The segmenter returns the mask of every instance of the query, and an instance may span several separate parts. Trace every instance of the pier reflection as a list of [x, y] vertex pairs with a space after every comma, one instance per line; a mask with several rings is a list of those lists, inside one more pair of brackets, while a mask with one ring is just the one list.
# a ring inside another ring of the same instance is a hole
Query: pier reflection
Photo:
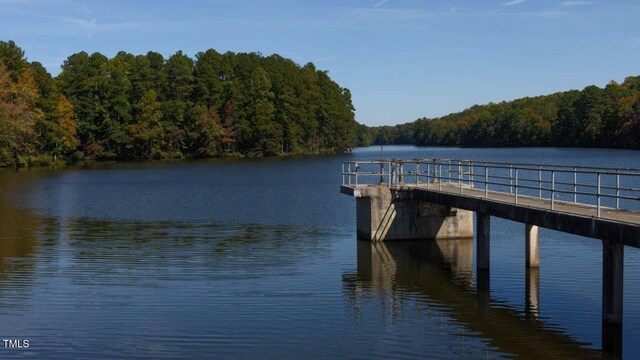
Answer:
[[[381, 300], [392, 305], [383, 307], [383, 311], [393, 309], [397, 314], [408, 298], [437, 306], [442, 314], [466, 329], [466, 336], [479, 337], [488, 345], [502, 352], [524, 358], [616, 358], [621, 356], [621, 334], [603, 328], [603, 346], [605, 351], [589, 348], [590, 344], [578, 341], [557, 327], [549, 325], [540, 319], [539, 284], [539, 269], [526, 269], [525, 290], [525, 311], [491, 299], [490, 294], [490, 277], [488, 271], [478, 271], [475, 282], [473, 274], [473, 239], [462, 240], [374, 243], [367, 241], [358, 241], [357, 273], [343, 273], [343, 286], [357, 319], [364, 302], [371, 300]], [[383, 318], [395, 315], [382, 314]]]
[[525, 313], [528, 317], [538, 319], [540, 315], [540, 311], [539, 272], [539, 267], [533, 268], [525, 268]]

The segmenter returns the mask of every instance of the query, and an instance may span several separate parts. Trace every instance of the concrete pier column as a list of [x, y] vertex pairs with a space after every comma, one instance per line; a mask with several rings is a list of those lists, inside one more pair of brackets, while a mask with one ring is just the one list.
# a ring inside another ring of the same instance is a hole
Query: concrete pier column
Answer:
[[603, 253], [602, 306], [602, 312], [603, 322], [610, 323], [622, 323], [623, 305], [623, 281], [624, 247], [622, 243], [603, 240]]
[[477, 240], [476, 253], [476, 266], [478, 270], [488, 270], [490, 267], [490, 215], [476, 212], [476, 236]]
[[603, 322], [602, 325], [602, 338], [601, 336], [603, 354], [605, 354], [604, 358], [609, 359], [622, 359], [623, 351], [623, 327], [622, 323], [609, 323]]
[[526, 267], [528, 268], [539, 267], [539, 227], [534, 225], [525, 224], [525, 247]]

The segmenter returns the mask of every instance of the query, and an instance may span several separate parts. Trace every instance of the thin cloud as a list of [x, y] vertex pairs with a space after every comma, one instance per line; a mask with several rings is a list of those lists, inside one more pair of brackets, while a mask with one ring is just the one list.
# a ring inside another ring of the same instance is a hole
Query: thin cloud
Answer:
[[372, 21], [382, 21], [380, 20], [397, 22], [438, 17], [441, 16], [451, 15], [453, 13], [449, 10], [445, 11], [428, 11], [416, 9], [398, 9], [376, 8], [353, 8], [353, 14], [358, 19]]
[[526, 1], [527, 0], [512, 0], [503, 4], [503, 6], [508, 7], [508, 6], [512, 6], [520, 4]]
[[375, 4], [373, 6], [374, 8], [378, 8], [389, 2], [391, 0], [381, 0], [379, 1]]
[[548, 10], [544, 11], [537, 11], [525, 13], [523, 14], [529, 16], [543, 18], [551, 19], [555, 19], [571, 15], [571, 13], [567, 11], [551, 10]]
[[589, 5], [592, 3], [589, 1], [575, 0], [577, 1], [565, 1], [560, 4], [564, 7], [569, 7], [584, 6]]
[[67, 26], [70, 32], [86, 36], [87, 38], [91, 38], [96, 32], [125, 30], [132, 29], [141, 29], [159, 27], [164, 27], [176, 24], [172, 23], [166, 22], [142, 21], [114, 22], [99, 22], [95, 17], [88, 20], [79, 18], [67, 17], [52, 17], [57, 21]]

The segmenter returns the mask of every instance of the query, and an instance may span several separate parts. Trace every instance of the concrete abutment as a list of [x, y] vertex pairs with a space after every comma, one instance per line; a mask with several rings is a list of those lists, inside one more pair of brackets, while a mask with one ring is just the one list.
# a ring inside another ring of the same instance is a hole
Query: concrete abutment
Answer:
[[357, 231], [360, 238], [369, 240], [374, 242], [396, 240], [436, 240], [473, 238], [473, 212], [437, 204], [430, 203], [416, 198], [413, 190], [391, 189], [386, 186], [370, 186], [365, 188], [359, 189], [358, 194], [353, 194], [356, 198], [357, 224]]

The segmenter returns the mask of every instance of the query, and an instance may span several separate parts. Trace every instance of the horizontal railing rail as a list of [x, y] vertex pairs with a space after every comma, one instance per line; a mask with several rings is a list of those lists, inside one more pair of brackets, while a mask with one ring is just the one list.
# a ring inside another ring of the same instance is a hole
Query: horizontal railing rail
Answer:
[[344, 186], [354, 186], [366, 184], [380, 184], [392, 187], [399, 187], [407, 185], [422, 186], [432, 190], [447, 191], [454, 189], [463, 194], [466, 188], [471, 188], [484, 190], [484, 197], [489, 198], [490, 193], [500, 193], [512, 195], [514, 203], [518, 204], [518, 197], [524, 196], [550, 200], [550, 210], [557, 210], [556, 202], [570, 203], [593, 206], [596, 217], [601, 217], [603, 209], [621, 209], [631, 211], [640, 211], [640, 169], [624, 168], [517, 163], [446, 159], [392, 159], [388, 160], [348, 161], [342, 163], [342, 180]]

